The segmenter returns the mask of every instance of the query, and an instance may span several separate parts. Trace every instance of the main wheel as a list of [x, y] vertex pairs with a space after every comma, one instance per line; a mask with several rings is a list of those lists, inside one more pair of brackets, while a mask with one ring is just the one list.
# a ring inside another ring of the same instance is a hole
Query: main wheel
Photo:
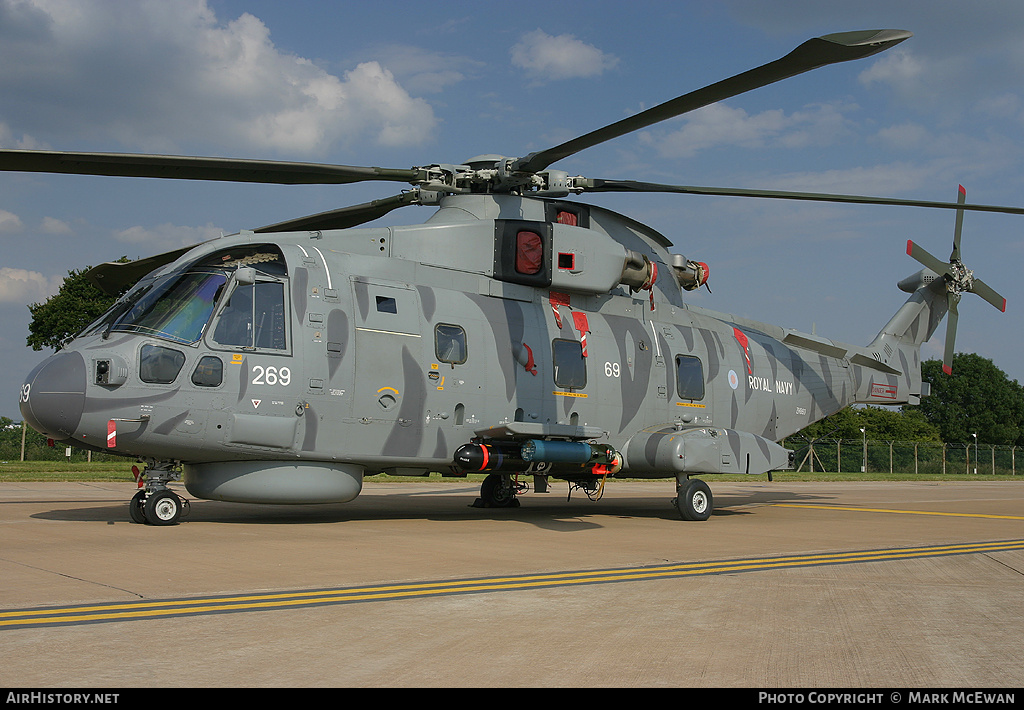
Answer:
[[704, 521], [710, 517], [713, 507], [713, 498], [710, 488], [702, 479], [690, 479], [679, 489], [679, 494], [675, 501], [676, 507], [684, 520], [695, 521]]
[[132, 498], [129, 504], [129, 513], [131, 521], [138, 524], [145, 524], [146, 521], [145, 516], [145, 490], [140, 489]]
[[173, 491], [165, 489], [151, 494], [146, 501], [144, 509], [145, 513], [145, 521], [149, 524], [159, 526], [167, 526], [177, 524], [182, 508], [181, 500]]
[[502, 474], [489, 474], [482, 483], [480, 496], [486, 506], [498, 508], [514, 507], [518, 504], [510, 477]]

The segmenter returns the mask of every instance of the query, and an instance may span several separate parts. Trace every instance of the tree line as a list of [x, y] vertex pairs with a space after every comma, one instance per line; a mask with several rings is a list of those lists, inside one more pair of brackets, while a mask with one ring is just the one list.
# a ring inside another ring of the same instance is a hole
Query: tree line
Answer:
[[1012, 380], [989, 359], [972, 353], [957, 353], [953, 359], [951, 375], [943, 373], [941, 360], [928, 360], [922, 363], [922, 378], [931, 386], [931, 393], [917, 405], [905, 405], [898, 409], [870, 406], [847, 408], [802, 430], [801, 436], [808, 439], [858, 439], [917, 442], [972, 443], [995, 445], [1024, 445], [1024, 388], [1016, 380]]

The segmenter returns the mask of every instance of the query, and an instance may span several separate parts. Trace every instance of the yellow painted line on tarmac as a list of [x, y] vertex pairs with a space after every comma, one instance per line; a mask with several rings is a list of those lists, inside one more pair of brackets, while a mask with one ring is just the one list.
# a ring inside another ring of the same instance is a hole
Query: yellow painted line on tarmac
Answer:
[[23, 609], [0, 610], [0, 628], [32, 628], [230, 613], [292, 609], [307, 607], [463, 594], [539, 589], [552, 587], [635, 581], [772, 570], [789, 568], [984, 553], [1024, 549], [1024, 539], [1003, 541], [787, 556], [672, 564], [632, 568], [619, 568], [514, 576], [395, 584], [226, 596]]
[[801, 508], [818, 509], [838, 511], [866, 512], [881, 513], [940, 516], [1017, 520], [1024, 520], [1024, 516], [1018, 516], [972, 513], [960, 513], [936, 511], [928, 511], [893, 509], [862, 508], [858, 507], [803, 504], [778, 503], [772, 505], [776, 507]]

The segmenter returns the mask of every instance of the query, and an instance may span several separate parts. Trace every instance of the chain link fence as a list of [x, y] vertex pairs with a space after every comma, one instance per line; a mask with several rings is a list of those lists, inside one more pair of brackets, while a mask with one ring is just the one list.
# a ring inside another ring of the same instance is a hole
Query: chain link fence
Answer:
[[960, 443], [819, 439], [810, 444], [804, 440], [792, 436], [782, 443], [796, 452], [794, 470], [798, 472], [849, 472], [945, 474], [1017, 475], [1017, 460], [1019, 446]]

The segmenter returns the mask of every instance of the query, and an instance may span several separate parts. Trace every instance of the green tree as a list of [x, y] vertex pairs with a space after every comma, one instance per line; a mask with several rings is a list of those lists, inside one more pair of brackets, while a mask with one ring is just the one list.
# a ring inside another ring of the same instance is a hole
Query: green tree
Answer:
[[931, 394], [923, 398], [920, 405], [906, 406], [904, 410], [918, 412], [940, 431], [943, 442], [972, 442], [975, 433], [979, 444], [1024, 444], [1024, 388], [1015, 380], [1011, 380], [989, 359], [971, 353], [957, 353], [953, 359], [951, 376], [944, 374], [940, 360], [927, 360], [922, 365], [922, 377], [931, 387]]
[[16, 423], [11, 419], [7, 417], [0, 417], [0, 460], [17, 460], [20, 456], [20, 446], [22, 427], [20, 423]]
[[[57, 351], [68, 338], [75, 335], [105, 312], [116, 301], [116, 296], [107, 295], [94, 286], [85, 276], [91, 267], [80, 270], [70, 270], [58, 292], [42, 303], [34, 303], [28, 307], [32, 316], [27, 344], [37, 351], [47, 347]], [[119, 261], [126, 262], [128, 258], [122, 257]]]
[[926, 419], [922, 413], [915, 411], [898, 411], [875, 406], [847, 407], [825, 419], [811, 425], [799, 433], [811, 440], [822, 438], [835, 439], [860, 439], [866, 434], [869, 440], [898, 441], [926, 441], [937, 442], [941, 440], [939, 429]]

